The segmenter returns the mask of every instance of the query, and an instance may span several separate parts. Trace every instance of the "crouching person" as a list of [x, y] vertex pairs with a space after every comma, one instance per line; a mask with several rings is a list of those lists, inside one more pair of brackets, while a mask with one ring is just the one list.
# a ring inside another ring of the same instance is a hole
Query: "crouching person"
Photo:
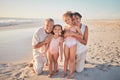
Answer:
[[54, 23], [53, 19], [50, 18], [45, 20], [45, 24], [43, 28], [40, 28], [34, 33], [32, 41], [33, 51], [33, 62], [34, 60], [33, 65], [33, 69], [36, 74], [38, 74], [38, 75], [42, 73], [44, 65], [47, 61], [46, 52], [46, 45], [50, 42], [51, 38], [51, 36], [50, 38], [53, 27]]

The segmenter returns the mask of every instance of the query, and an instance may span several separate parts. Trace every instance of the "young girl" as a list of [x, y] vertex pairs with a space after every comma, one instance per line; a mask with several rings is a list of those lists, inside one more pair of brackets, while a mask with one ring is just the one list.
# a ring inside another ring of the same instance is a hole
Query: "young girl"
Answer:
[[77, 43], [76, 39], [71, 36], [70, 34], [73, 33], [79, 33], [77, 34], [81, 33], [80, 30], [80, 28], [73, 25], [72, 17], [72, 13], [70, 11], [66, 12], [63, 16], [63, 19], [67, 25], [66, 25], [64, 29], [65, 33], [64, 36], [65, 40], [64, 51], [65, 58], [64, 65], [64, 72], [62, 76], [65, 77], [67, 74], [66, 73], [68, 65], [69, 59], [70, 61], [70, 73], [68, 77], [69, 78], [75, 77], [73, 75], [73, 74], [75, 66], [75, 57], [76, 53]]
[[59, 48], [60, 50], [60, 61], [62, 61], [63, 47], [63, 39], [61, 35], [62, 35], [62, 26], [58, 24], [56, 25], [54, 25], [53, 30], [53, 35], [49, 45], [48, 53], [49, 59], [49, 73], [48, 77], [52, 77], [52, 73], [53, 75], [52, 70], [52, 65], [54, 62], [54, 76], [56, 74], [58, 66], [58, 62], [57, 62], [59, 55]]

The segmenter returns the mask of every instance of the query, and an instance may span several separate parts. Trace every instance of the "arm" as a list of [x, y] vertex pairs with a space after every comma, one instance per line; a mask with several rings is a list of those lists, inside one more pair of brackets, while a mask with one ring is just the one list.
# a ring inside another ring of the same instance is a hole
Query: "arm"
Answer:
[[49, 47], [51, 40], [53, 36], [51, 35], [49, 35], [45, 40], [45, 44], [46, 42], [45, 47], [45, 53], [46, 53]]
[[73, 33], [71, 35], [76, 38], [79, 42], [85, 45], [87, 44], [88, 38], [88, 27], [86, 25], [85, 33], [84, 31], [83, 40], [80, 35], [81, 34], [77, 34]]
[[63, 34], [64, 38], [65, 38], [69, 36], [70, 36], [68, 31], [67, 30], [66, 26], [64, 29], [64, 36]]
[[48, 40], [45, 44], [45, 50], [43, 54], [43, 55], [47, 57], [47, 52], [49, 48], [50, 43], [52, 38], [52, 36], [50, 36], [45, 39], [47, 40], [47, 38], [48, 38], [49, 42]]
[[38, 31], [34, 33], [33, 36], [32, 41], [32, 45], [33, 49], [39, 48], [45, 44], [45, 43], [44, 39], [43, 41], [41, 41], [40, 38], [39, 34], [40, 36], [39, 31]]
[[[51, 39], [52, 36], [50, 34], [49, 36], [45, 38], [46, 39], [42, 41], [37, 43], [37, 44], [33, 46], [33, 49], [36, 49], [42, 47], [44, 45], [49, 43]], [[38, 38], [34, 36], [34, 40], [36, 40]]]
[[61, 36], [60, 43], [60, 61], [62, 61], [63, 57], [63, 38]]
[[42, 41], [37, 44], [33, 46], [33, 49], [39, 48], [44, 45], [45, 45], [45, 41], [46, 40]]
[[49, 46], [49, 44], [45, 44], [45, 53], [44, 51], [43, 56], [46, 56], [47, 58], [47, 53]]
[[45, 47], [45, 54], [46, 54], [49, 47], [49, 44], [46, 44]]
[[79, 37], [83, 38], [81, 37], [84, 37], [82, 35], [82, 31], [81, 33], [80, 27], [76, 26], [77, 35], [78, 33]]

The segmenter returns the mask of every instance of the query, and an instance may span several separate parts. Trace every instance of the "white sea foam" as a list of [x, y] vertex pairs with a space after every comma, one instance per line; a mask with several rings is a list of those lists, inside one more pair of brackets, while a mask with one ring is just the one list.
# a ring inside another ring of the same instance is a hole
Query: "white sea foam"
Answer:
[[27, 23], [38, 22], [41, 20], [39, 19], [32, 19], [20, 18], [0, 18], [0, 27], [3, 26], [7, 26], [19, 24], [23, 23]]

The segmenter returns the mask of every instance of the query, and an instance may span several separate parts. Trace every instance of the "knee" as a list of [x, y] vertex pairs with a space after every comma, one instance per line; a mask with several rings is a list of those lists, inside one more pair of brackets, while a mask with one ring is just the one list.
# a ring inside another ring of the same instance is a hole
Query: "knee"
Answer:
[[57, 61], [54, 61], [54, 64], [57, 64]]
[[48, 63], [51, 64], [52, 64], [52, 60], [49, 60]]
[[42, 72], [43, 66], [35, 66], [34, 64], [33, 68], [34, 72], [38, 75], [40, 75]]
[[66, 56], [65, 61], [68, 61], [69, 59], [69, 57], [67, 57]]
[[70, 58], [70, 62], [72, 63], [75, 63], [75, 58]]

